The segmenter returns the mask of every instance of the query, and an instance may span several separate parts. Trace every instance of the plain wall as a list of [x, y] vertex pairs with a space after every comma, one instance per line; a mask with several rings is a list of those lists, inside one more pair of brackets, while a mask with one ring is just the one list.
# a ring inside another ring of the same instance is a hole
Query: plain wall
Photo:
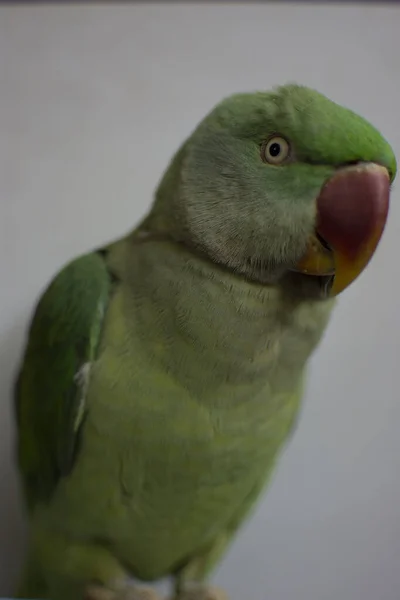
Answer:
[[[364, 115], [382, 131], [400, 156], [400, 8], [383, 6], [251, 5], [148, 5], [65, 7], [0, 7], [0, 257], [1, 397], [0, 432], [0, 593], [9, 593], [20, 564], [24, 546], [25, 528], [13, 456], [13, 422], [10, 393], [30, 311], [50, 277], [71, 257], [129, 231], [148, 208], [154, 188], [174, 151], [212, 106], [229, 93], [267, 88], [290, 81], [307, 84]], [[298, 429], [283, 456], [271, 487], [215, 574], [215, 581], [228, 589], [233, 600], [397, 600], [400, 596], [400, 407], [398, 385], [400, 366], [399, 270], [400, 196], [395, 184], [387, 230], [371, 265], [353, 286], [344, 293], [321, 346], [312, 361], [304, 408]]]

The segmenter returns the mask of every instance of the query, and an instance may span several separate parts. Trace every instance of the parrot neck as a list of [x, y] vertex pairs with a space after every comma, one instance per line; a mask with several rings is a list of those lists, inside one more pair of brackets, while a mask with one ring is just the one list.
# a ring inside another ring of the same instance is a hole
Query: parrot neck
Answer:
[[247, 281], [193, 254], [181, 246], [168, 241], [150, 240], [133, 244], [132, 238], [128, 238], [124, 277], [133, 296], [135, 319], [148, 352], [186, 386], [196, 390], [214, 390], [223, 384], [238, 386], [256, 386], [272, 377], [287, 379], [288, 383], [301, 376], [305, 363], [318, 342], [326, 326], [332, 307], [332, 301], [303, 301], [292, 296], [278, 286], [265, 286]]

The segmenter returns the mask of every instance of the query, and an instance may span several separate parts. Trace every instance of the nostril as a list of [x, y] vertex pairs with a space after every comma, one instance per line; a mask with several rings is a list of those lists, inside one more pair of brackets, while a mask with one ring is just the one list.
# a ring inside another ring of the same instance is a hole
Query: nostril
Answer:
[[344, 163], [339, 164], [337, 167], [337, 169], [342, 169], [346, 167], [352, 166], [356, 166], [363, 163], [359, 160], [352, 160]]

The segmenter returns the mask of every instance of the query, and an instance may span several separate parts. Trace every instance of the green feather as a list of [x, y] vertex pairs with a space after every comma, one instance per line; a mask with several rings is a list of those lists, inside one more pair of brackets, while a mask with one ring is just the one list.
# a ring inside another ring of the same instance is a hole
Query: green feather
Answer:
[[18, 428], [18, 457], [28, 504], [31, 508], [38, 501], [48, 501], [60, 477], [68, 475], [72, 467], [79, 444], [79, 431], [84, 419], [86, 394], [90, 373], [90, 365], [95, 358], [101, 334], [102, 325], [110, 294], [111, 279], [101, 254], [92, 253], [72, 261], [56, 276], [40, 299], [30, 326], [27, 347], [15, 389], [15, 399]]

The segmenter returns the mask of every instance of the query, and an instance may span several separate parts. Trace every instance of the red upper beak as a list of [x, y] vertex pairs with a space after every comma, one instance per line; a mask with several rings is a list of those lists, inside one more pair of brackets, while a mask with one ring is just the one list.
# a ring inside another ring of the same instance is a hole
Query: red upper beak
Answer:
[[341, 169], [329, 180], [325, 183], [317, 200], [317, 235], [311, 238], [307, 252], [295, 267], [297, 271], [314, 275], [327, 275], [334, 274], [333, 284], [330, 290], [330, 295], [335, 296], [345, 289], [366, 267], [373, 255], [384, 231], [389, 209], [390, 179], [386, 168], [374, 163], [362, 163]]

